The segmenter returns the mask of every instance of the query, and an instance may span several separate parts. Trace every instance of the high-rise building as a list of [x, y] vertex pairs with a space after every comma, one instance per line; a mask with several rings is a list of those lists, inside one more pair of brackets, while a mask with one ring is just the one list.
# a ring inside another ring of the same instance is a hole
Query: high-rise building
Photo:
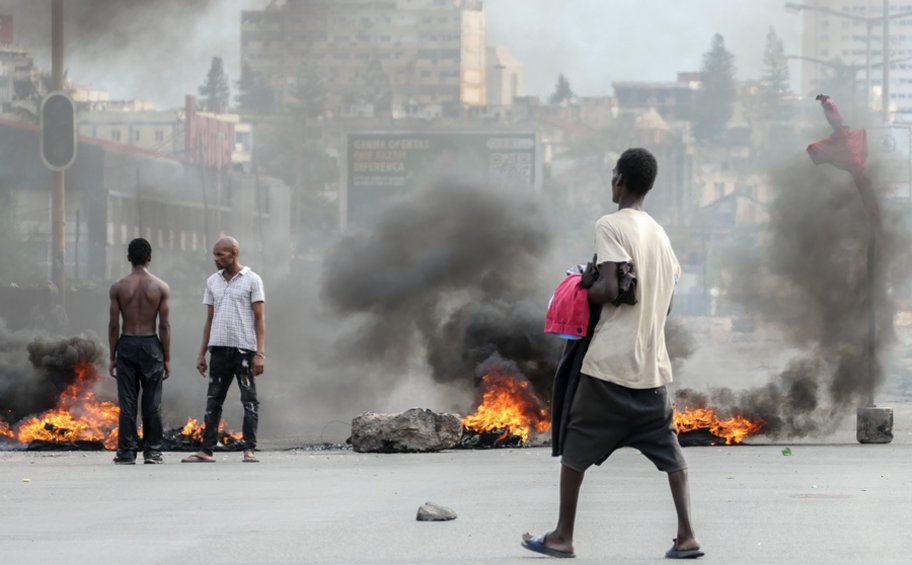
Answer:
[[495, 46], [487, 48], [487, 67], [486, 74], [487, 106], [507, 106], [512, 105], [515, 98], [524, 96], [524, 70], [522, 65], [506, 47]]
[[482, 0], [286, 0], [272, 3], [264, 10], [242, 12], [242, 67], [257, 82], [268, 86], [279, 105], [317, 112], [330, 111], [343, 114], [353, 108], [370, 107], [374, 113], [390, 112], [394, 115], [456, 112], [460, 106], [481, 106], [485, 104], [485, 9]]
[[891, 61], [889, 68], [889, 93], [891, 118], [901, 121], [912, 121], [912, 3], [908, 0], [804, 0], [800, 3], [790, 3], [786, 6], [803, 13], [803, 29], [801, 75], [802, 95], [811, 95], [818, 92], [829, 78], [839, 73], [849, 81], [854, 77], [854, 89], [849, 89], [856, 105], [866, 104], [873, 109], [880, 109], [882, 102], [884, 43], [883, 39], [885, 4], [889, 13], [888, 56]]

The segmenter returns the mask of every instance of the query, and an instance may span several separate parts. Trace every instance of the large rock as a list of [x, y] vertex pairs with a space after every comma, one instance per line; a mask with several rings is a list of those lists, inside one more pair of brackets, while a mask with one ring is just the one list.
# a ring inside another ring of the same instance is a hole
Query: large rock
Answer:
[[356, 452], [429, 452], [452, 448], [460, 441], [463, 429], [459, 415], [443, 413], [436, 413], [430, 410], [414, 408], [399, 414], [387, 414], [368, 412], [353, 418], [350, 442]]
[[857, 409], [857, 421], [856, 438], [859, 443], [890, 443], [893, 438], [893, 413], [892, 408], [865, 407]]

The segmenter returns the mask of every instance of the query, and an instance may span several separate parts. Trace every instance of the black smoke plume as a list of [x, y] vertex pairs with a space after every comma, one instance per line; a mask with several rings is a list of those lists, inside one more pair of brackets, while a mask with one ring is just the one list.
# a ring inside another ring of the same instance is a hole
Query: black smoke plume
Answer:
[[[229, 75], [235, 72], [235, 51], [225, 49], [226, 28], [240, 25], [239, 17], [241, 8], [263, 7], [253, 0], [234, 0], [230, 2], [211, 0], [71, 0], [64, 3], [64, 30], [65, 64], [68, 78], [76, 83], [110, 91], [113, 98], [139, 98], [170, 106], [182, 104], [184, 94], [193, 93], [205, 78], [213, 55], [224, 57]], [[13, 15], [14, 41], [32, 50], [37, 66], [49, 72], [51, 53], [51, 2], [40, 0], [0, 0], [0, 13]]]
[[910, 232], [905, 222], [885, 204], [883, 226], [876, 227], [877, 241], [873, 292], [877, 322], [873, 361], [867, 353], [869, 292], [867, 270], [868, 245], [871, 227], [850, 175], [835, 169], [797, 163], [772, 175], [775, 194], [771, 204], [768, 231], [753, 249], [738, 249], [731, 293], [765, 322], [778, 328], [790, 346], [803, 352], [766, 386], [739, 391], [724, 388], [701, 394], [687, 389], [677, 392], [678, 405], [697, 407], [709, 404], [721, 409], [723, 415], [734, 413], [767, 421], [763, 432], [770, 437], [822, 436], [833, 432], [842, 417], [870, 401], [885, 379], [879, 354], [893, 336], [894, 307], [887, 290], [907, 275], [899, 271], [908, 263]]
[[9, 332], [0, 319], [0, 418], [11, 425], [24, 417], [54, 408], [61, 394], [77, 377], [76, 367], [81, 363], [100, 364], [104, 361], [105, 348], [96, 338], [83, 336], [64, 338], [52, 338], [27, 332]]
[[358, 320], [357, 328], [336, 346], [341, 355], [388, 368], [391, 379], [413, 355], [423, 353], [437, 383], [464, 383], [471, 389], [481, 363], [499, 357], [513, 362], [547, 399], [560, 344], [542, 331], [547, 295], [540, 291], [539, 271], [551, 239], [547, 223], [539, 209], [526, 197], [496, 194], [467, 182], [442, 182], [388, 209], [371, 231], [346, 236], [326, 259], [323, 294], [335, 311]]
[[[208, 0], [79, 0], [64, 3], [64, 26], [66, 47], [75, 53], [96, 56], [102, 55], [101, 49], [132, 45], [138, 42], [169, 41], [181, 39], [181, 34], [192, 29], [195, 18], [203, 16], [213, 2]], [[49, 48], [51, 43], [51, 2], [12, 0], [1, 0], [0, 8], [14, 17], [15, 34], [20, 42], [24, 42], [35, 48]]]

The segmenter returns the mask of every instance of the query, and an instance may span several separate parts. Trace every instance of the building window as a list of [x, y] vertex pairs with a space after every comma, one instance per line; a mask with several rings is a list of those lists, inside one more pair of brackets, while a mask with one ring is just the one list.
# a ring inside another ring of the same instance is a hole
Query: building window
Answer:
[[121, 132], [118, 130], [112, 130], [111, 135], [111, 139], [116, 142], [119, 142], [121, 138]]
[[160, 130], [156, 130], [154, 134], [155, 140], [157, 142], [163, 142], [164, 136], [162, 131]]
[[134, 141], [139, 141], [141, 136], [141, 132], [139, 130], [135, 130], [134, 133]]

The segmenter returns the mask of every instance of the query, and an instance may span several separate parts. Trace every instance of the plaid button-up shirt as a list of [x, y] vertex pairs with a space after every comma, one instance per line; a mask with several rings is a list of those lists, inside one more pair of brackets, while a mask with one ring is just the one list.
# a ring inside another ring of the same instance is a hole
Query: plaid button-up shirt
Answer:
[[245, 265], [230, 281], [226, 281], [221, 270], [207, 279], [203, 303], [212, 306], [214, 310], [208, 345], [213, 346], [235, 347], [255, 352], [257, 346], [255, 328], [255, 321], [252, 304], [265, 301], [262, 278]]

